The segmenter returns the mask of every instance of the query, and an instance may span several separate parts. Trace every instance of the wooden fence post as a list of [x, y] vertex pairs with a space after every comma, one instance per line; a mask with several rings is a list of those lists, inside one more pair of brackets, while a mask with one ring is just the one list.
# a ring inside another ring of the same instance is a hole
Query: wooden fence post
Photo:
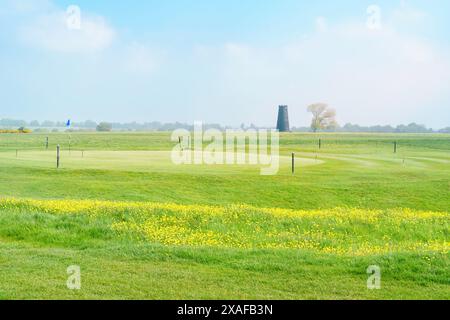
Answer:
[[295, 174], [295, 153], [292, 153], [292, 174]]
[[57, 148], [57, 169], [59, 168], [60, 164], [60, 146], [58, 143]]

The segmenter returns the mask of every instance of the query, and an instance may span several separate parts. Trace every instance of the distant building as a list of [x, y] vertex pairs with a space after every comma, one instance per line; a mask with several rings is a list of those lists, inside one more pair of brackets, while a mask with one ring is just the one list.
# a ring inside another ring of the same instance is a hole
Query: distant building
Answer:
[[290, 130], [289, 121], [288, 110], [288, 106], [284, 105], [280, 105], [282, 106], [279, 106], [278, 118], [277, 125], [277, 130], [279, 130], [281, 132], [289, 132]]

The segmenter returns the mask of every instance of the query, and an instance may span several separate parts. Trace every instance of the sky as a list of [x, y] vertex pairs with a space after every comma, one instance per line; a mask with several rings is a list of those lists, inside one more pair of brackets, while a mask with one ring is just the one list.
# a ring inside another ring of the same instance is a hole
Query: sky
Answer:
[[289, 105], [291, 126], [308, 126], [311, 120], [306, 106], [320, 101], [337, 110], [337, 121], [342, 125], [349, 122], [363, 125], [420, 123], [436, 129], [450, 126], [450, 0], [399, 1], [330, 0], [314, 1], [286, 0], [181, 0], [112, 1], [100, 0], [0, 0], [0, 118], [32, 120], [87, 120], [121, 122], [191, 122], [198, 121], [227, 125], [254, 124], [260, 126], [275, 126], [278, 105]]

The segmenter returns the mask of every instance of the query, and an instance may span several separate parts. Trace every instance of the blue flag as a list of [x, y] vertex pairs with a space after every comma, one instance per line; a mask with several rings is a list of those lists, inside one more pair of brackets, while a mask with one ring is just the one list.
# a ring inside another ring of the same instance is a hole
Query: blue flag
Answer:
[[70, 127], [71, 125], [71, 120], [69, 119], [66, 124], [66, 127]]

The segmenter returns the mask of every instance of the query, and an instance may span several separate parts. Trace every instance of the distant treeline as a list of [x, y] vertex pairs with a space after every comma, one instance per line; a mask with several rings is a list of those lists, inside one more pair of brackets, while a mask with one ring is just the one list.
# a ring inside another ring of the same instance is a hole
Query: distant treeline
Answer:
[[[395, 127], [390, 125], [362, 126], [355, 124], [348, 123], [343, 126], [332, 130], [324, 130], [324, 132], [363, 132], [386, 133], [450, 133], [450, 127], [445, 128], [438, 130], [434, 130], [423, 125], [413, 123], [406, 125], [399, 125]], [[172, 131], [176, 129], [183, 129], [192, 130], [194, 125], [177, 122], [173, 123], [163, 123], [156, 121], [151, 122], [139, 123], [138, 122], [122, 123], [113, 122], [108, 124], [116, 131]], [[67, 130], [65, 121], [44, 121], [40, 122], [36, 120], [28, 122], [22, 120], [0, 119], [0, 128], [8, 129], [27, 128], [33, 129], [33, 131], [50, 131]], [[100, 124], [105, 124], [105, 122], [99, 123], [89, 120], [82, 122], [72, 122], [71, 126], [69, 130], [78, 131], [93, 131], [98, 130]], [[204, 124], [204, 129], [214, 128], [223, 130], [231, 127], [225, 127], [218, 124]], [[291, 131], [298, 132], [311, 132], [311, 127], [293, 127]], [[252, 124], [248, 126], [243, 123], [240, 128], [245, 129], [252, 128], [257, 129], [258, 127]]]
[[[322, 130], [325, 132], [357, 132], [380, 133], [450, 133], [450, 126], [439, 130], [434, 130], [423, 125], [415, 123], [411, 123], [407, 125], [399, 125], [395, 127], [388, 125], [362, 126], [355, 124], [348, 123], [341, 127], [338, 127], [332, 130]], [[302, 132], [310, 132], [312, 128], [306, 127], [302, 127], [298, 128], [294, 127], [291, 131]]]
[[[173, 123], [149, 122], [142, 123], [134, 122], [127, 123], [109, 122], [97, 122], [89, 120], [82, 122], [71, 122], [70, 129], [66, 128], [66, 122], [62, 121], [44, 121], [40, 122], [35, 120], [29, 122], [21, 120], [5, 119], [0, 119], [0, 128], [10, 129], [25, 128], [30, 128], [34, 131], [50, 131], [63, 130], [86, 131], [93, 131], [97, 130], [106, 124], [116, 131], [172, 131], [178, 129], [183, 129], [192, 130], [194, 125], [177, 122]], [[208, 129], [212, 128], [222, 129], [225, 128], [218, 124], [204, 124], [204, 128]], [[107, 130], [99, 130], [102, 131], [109, 131]]]

